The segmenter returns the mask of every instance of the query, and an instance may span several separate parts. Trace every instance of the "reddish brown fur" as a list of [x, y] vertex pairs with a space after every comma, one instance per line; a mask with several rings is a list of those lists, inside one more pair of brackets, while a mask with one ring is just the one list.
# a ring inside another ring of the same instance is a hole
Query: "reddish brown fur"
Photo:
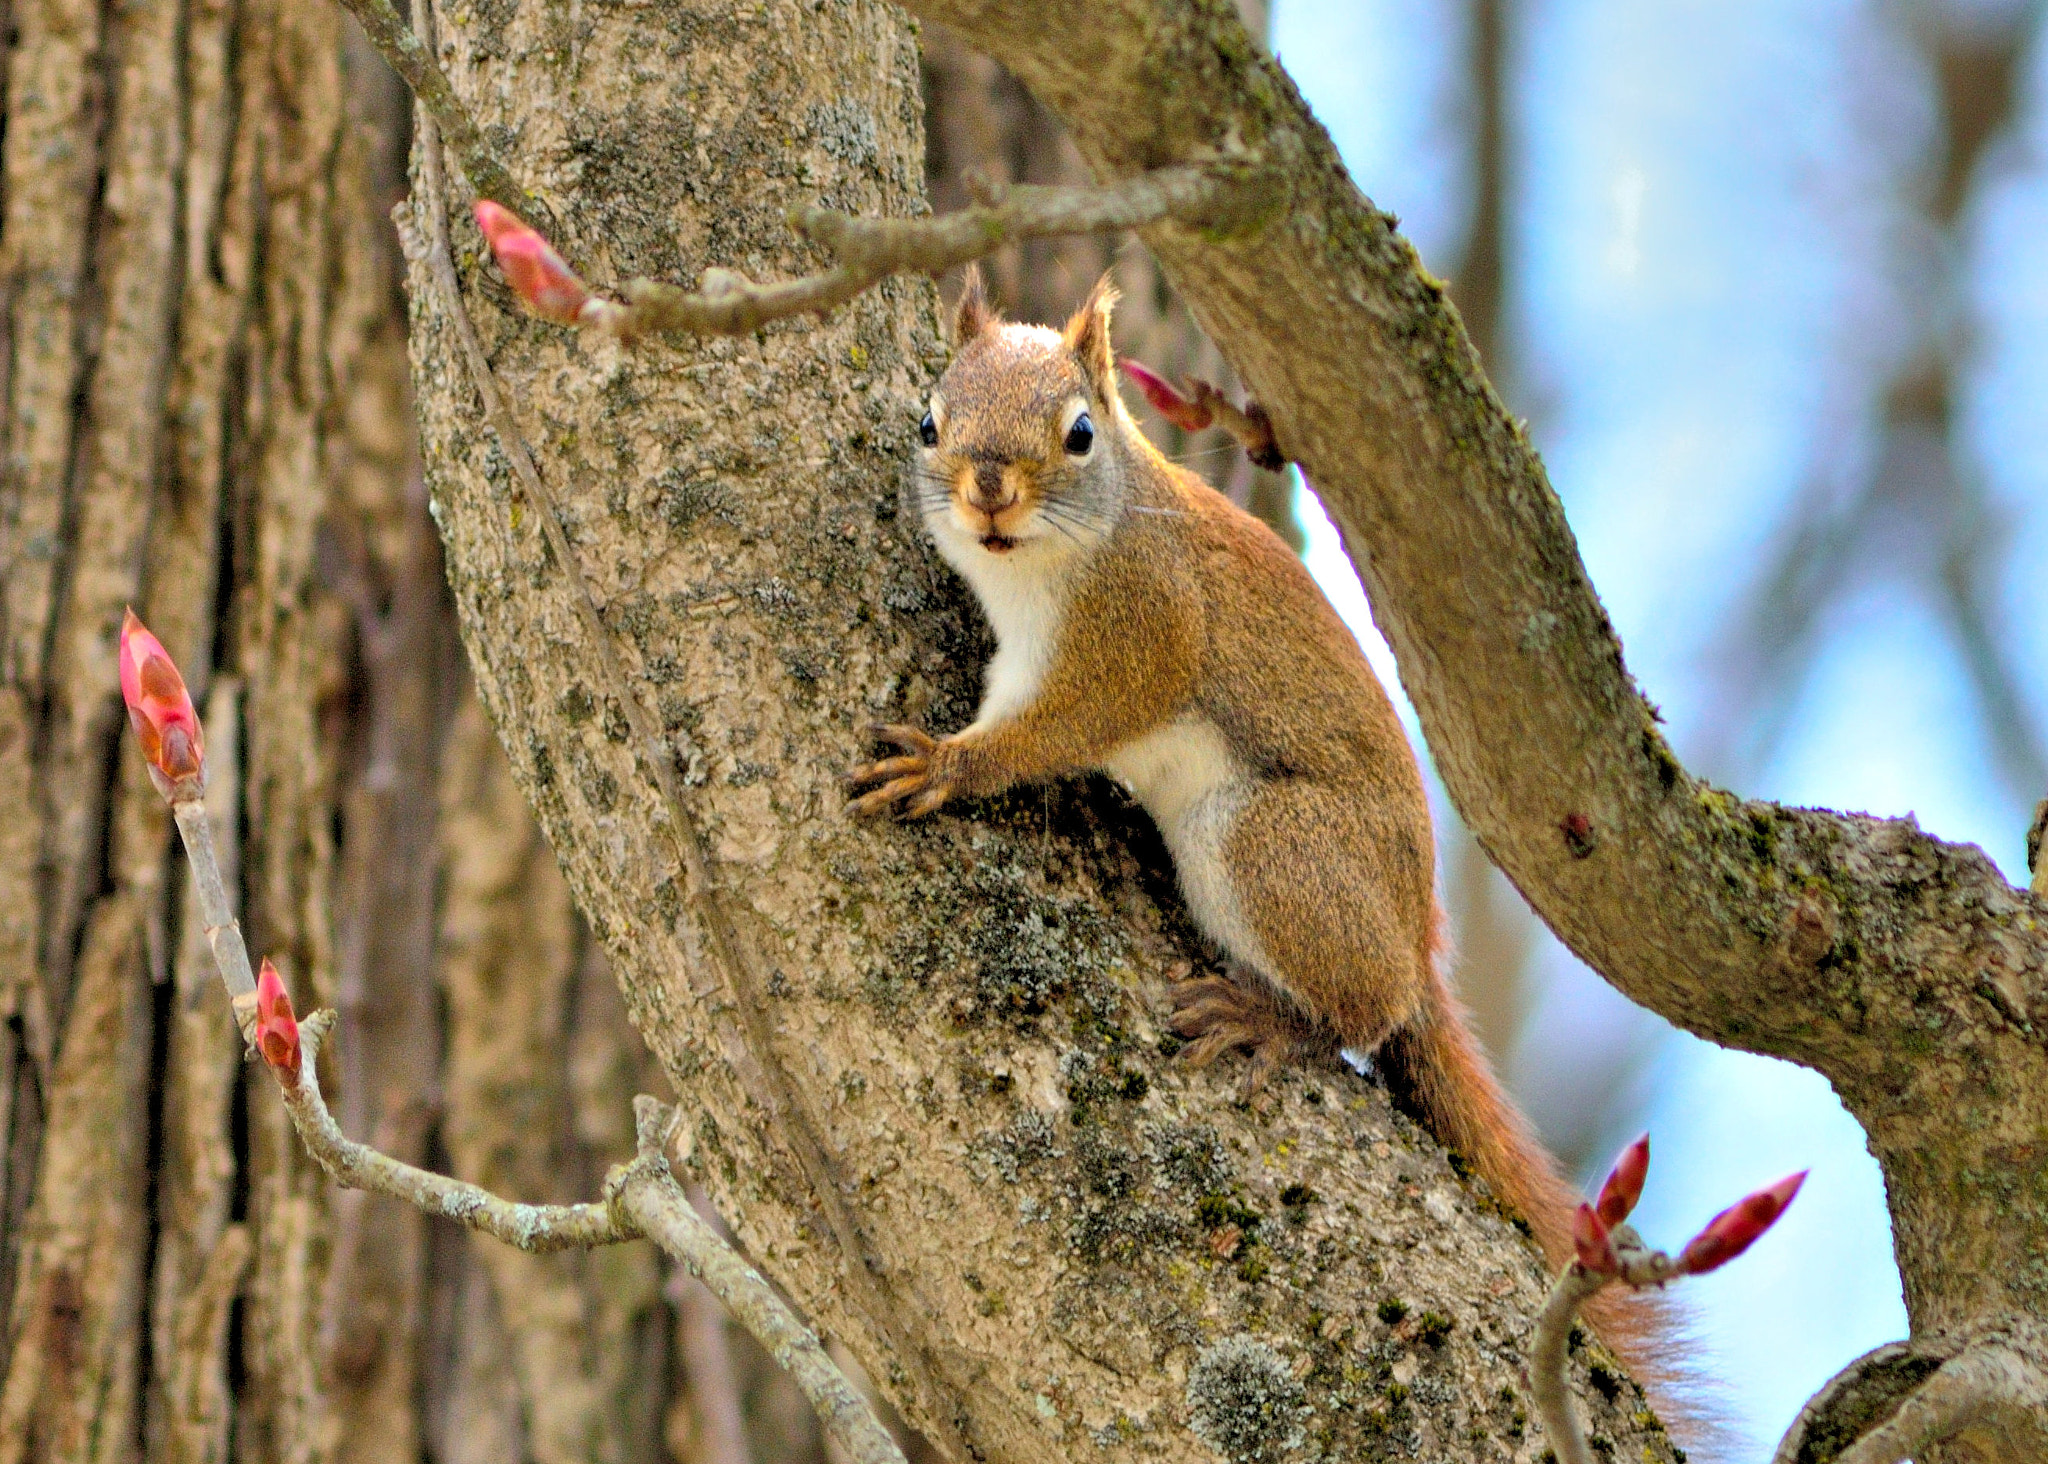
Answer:
[[[998, 323], [973, 282], [958, 313], [959, 352], [934, 398], [942, 442], [928, 457], [969, 533], [1021, 531], [1041, 508], [1092, 493], [1112, 507], [1100, 540], [1069, 553], [1049, 538], [1038, 549], [1063, 603], [1048, 663], [1028, 702], [936, 742], [910, 729], [890, 729], [908, 755], [878, 762], [856, 778], [884, 785], [856, 802], [857, 811], [930, 812], [949, 798], [1101, 766], [1113, 752], [1180, 719], [1197, 717], [1216, 729], [1248, 776], [1220, 857], [1265, 964], [1182, 991], [1180, 1025], [1203, 1058], [1232, 1046], [1251, 1047], [1261, 1063], [1339, 1044], [1376, 1053], [1394, 1089], [1528, 1221], [1553, 1265], [1569, 1259], [1572, 1196], [1494, 1079], [1438, 969], [1433, 835], [1419, 768], [1389, 700], [1354, 639], [1296, 557], [1265, 525], [1159, 454], [1131, 421], [1116, 393], [1108, 331], [1112, 293], [1101, 284], [1063, 332]], [[1062, 456], [1060, 413], [1084, 396], [1107, 450], [1078, 467]], [[1652, 1361], [1642, 1310], [1610, 1305], [1598, 1322], [1640, 1372]], [[1003, 494], [989, 494], [975, 465], [1001, 463]]]

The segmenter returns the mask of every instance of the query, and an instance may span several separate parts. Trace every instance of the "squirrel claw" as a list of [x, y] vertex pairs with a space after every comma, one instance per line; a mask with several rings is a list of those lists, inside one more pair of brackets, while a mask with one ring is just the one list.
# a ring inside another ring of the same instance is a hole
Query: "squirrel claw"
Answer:
[[[847, 808], [853, 815], [863, 817], [886, 812], [900, 800], [921, 794], [918, 801], [921, 805], [930, 795], [925, 774], [921, 771], [894, 778], [873, 791], [851, 801]], [[856, 784], [866, 779], [871, 768], [855, 774]]]
[[901, 748], [904, 752], [921, 757], [929, 756], [937, 746], [937, 740], [920, 729], [905, 724], [873, 724], [867, 730], [874, 739]]
[[850, 776], [849, 782], [854, 788], [923, 773], [927, 767], [927, 759], [920, 756], [902, 756], [884, 759], [855, 770]]
[[881, 784], [848, 803], [849, 812], [857, 816], [868, 816], [894, 809], [904, 818], [918, 818], [936, 811], [954, 795], [956, 783], [936, 765], [940, 742], [919, 729], [905, 725], [874, 725], [867, 730], [877, 739], [903, 749], [904, 755], [884, 758], [855, 770], [849, 780], [854, 789]]
[[1190, 1042], [1181, 1055], [1193, 1066], [1206, 1066], [1224, 1053], [1244, 1049], [1251, 1058], [1240, 1085], [1239, 1102], [1249, 1104], [1258, 1096], [1274, 1071], [1297, 1054], [1304, 1043], [1300, 1020], [1263, 993], [1225, 977], [1206, 977], [1175, 982], [1172, 989], [1173, 1012], [1169, 1024], [1174, 1032]]

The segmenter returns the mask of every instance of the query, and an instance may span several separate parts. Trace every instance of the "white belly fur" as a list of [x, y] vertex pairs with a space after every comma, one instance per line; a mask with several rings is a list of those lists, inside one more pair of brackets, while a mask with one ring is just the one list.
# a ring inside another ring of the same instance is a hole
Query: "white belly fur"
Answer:
[[[1173, 858], [1182, 891], [1198, 927], [1237, 960], [1269, 975], [1273, 970], [1243, 911], [1223, 856], [1225, 841], [1253, 785], [1248, 772], [1232, 754], [1220, 730], [1205, 718], [1188, 715], [1120, 746], [1104, 759], [1104, 770], [1127, 786], [1156, 823]], [[984, 693], [973, 728], [982, 728], [1017, 714], [1036, 697], [1057, 642], [1074, 547], [1060, 538], [1038, 538], [1001, 557], [988, 552], [942, 512], [929, 521], [940, 554], [970, 583], [997, 637], [998, 649], [985, 670]]]
[[934, 539], [943, 556], [970, 584], [996, 636], [999, 647], [985, 669], [983, 698], [973, 728], [981, 728], [1019, 712], [1036, 697], [1056, 642], [1065, 601], [1065, 575], [1059, 572], [1063, 549], [1043, 539], [1031, 541], [1000, 557], [990, 553], [945, 520], [934, 526]]
[[1174, 860], [1183, 894], [1198, 926], [1237, 960], [1270, 975], [1271, 966], [1244, 913], [1224, 857], [1224, 846], [1236, 818], [1252, 790], [1250, 774], [1234, 756], [1220, 730], [1205, 718], [1189, 715], [1118, 747], [1105, 761], [1105, 770], [1125, 784], [1156, 822]]

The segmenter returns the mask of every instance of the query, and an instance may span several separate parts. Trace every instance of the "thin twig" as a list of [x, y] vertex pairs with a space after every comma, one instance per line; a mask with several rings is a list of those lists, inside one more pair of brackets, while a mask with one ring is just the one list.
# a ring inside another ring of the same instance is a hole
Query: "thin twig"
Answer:
[[1530, 1387], [1543, 1427], [1560, 1464], [1597, 1464], [1571, 1399], [1566, 1373], [1570, 1334], [1579, 1309], [1611, 1280], [1573, 1263], [1560, 1276], [1539, 1315], [1529, 1361]]
[[[508, 1201], [481, 1187], [412, 1166], [346, 1137], [322, 1100], [317, 1073], [318, 1049], [337, 1019], [325, 1008], [296, 1023], [297, 1070], [273, 1067], [288, 1114], [308, 1151], [335, 1182], [349, 1188], [387, 1194], [533, 1253], [589, 1248], [639, 1238], [651, 1238], [708, 1287], [796, 1383], [818, 1413], [822, 1425], [857, 1464], [905, 1464], [901, 1451], [864, 1399], [828, 1356], [816, 1337], [696, 1212], [672, 1174], [664, 1151], [676, 1122], [675, 1111], [647, 1096], [635, 1099], [638, 1156], [608, 1176], [602, 1203], [535, 1205]], [[187, 808], [204, 808], [195, 798], [174, 803], [198, 889], [225, 891], [209, 830], [183, 815]], [[232, 992], [237, 972], [255, 994], [237, 928], [230, 919], [213, 929], [235, 931], [233, 941], [212, 940], [216, 964]]]
[[301, 1071], [297, 1084], [281, 1081], [279, 1087], [301, 1141], [330, 1177], [343, 1186], [396, 1196], [428, 1213], [452, 1219], [531, 1253], [594, 1247], [637, 1238], [643, 1233], [631, 1217], [609, 1204], [533, 1205], [506, 1201], [481, 1187], [414, 1167], [346, 1137], [323, 1102], [316, 1069], [317, 1050], [337, 1018], [325, 1008], [300, 1021]]
[[673, 1109], [644, 1094], [634, 1100], [638, 1154], [631, 1163], [615, 1168], [606, 1179], [602, 1203], [535, 1205], [508, 1201], [479, 1186], [411, 1166], [344, 1136], [322, 1099], [316, 1074], [319, 1045], [335, 1023], [335, 1013], [323, 1008], [299, 1023], [300, 1069], [296, 1082], [277, 1070], [280, 1091], [301, 1141], [330, 1178], [347, 1187], [390, 1195], [532, 1253], [591, 1248], [639, 1238], [651, 1239], [700, 1280], [791, 1378], [816, 1410], [821, 1424], [857, 1464], [905, 1464], [902, 1453], [864, 1398], [832, 1361], [815, 1334], [795, 1316], [767, 1282], [699, 1216], [671, 1171], [665, 1152], [677, 1118]]
[[245, 1039], [249, 1041], [255, 1018], [255, 980], [239, 924], [233, 913], [213, 843], [212, 826], [203, 797], [180, 798], [171, 803], [172, 812], [186, 848], [206, 934], [230, 1000], [230, 1004]]
[[801, 233], [831, 250], [840, 262], [830, 271], [784, 282], [757, 284], [733, 270], [706, 270], [699, 293], [645, 279], [627, 285], [628, 306], [612, 328], [624, 337], [639, 333], [748, 334], [773, 319], [809, 313], [824, 315], [894, 273], [941, 274], [1017, 240], [1137, 228], [1171, 217], [1197, 226], [1215, 219], [1235, 174], [1196, 166], [1179, 166], [1143, 174], [1107, 187], [1018, 185], [982, 204], [932, 219], [864, 219], [812, 206], [792, 209], [789, 223]]
[[[703, 1283], [682, 1272], [673, 1276], [669, 1294], [678, 1309], [684, 1363], [699, 1430], [690, 1453], [696, 1464], [754, 1464], [746, 1433], [745, 1402], [729, 1343], [727, 1311]], [[694, 1184], [685, 1188], [693, 1209], [729, 1244], [731, 1234], [722, 1227], [708, 1197]]]
[[1574, 1320], [1581, 1307], [1608, 1284], [1619, 1283], [1635, 1290], [1660, 1288], [1679, 1277], [1709, 1273], [1735, 1259], [1776, 1222], [1804, 1182], [1805, 1170], [1750, 1194], [1717, 1215], [1675, 1256], [1647, 1247], [1627, 1219], [1641, 1195], [1650, 1159], [1647, 1134], [1626, 1149], [1604, 1182], [1596, 1203], [1580, 1205], [1573, 1217], [1574, 1260], [1564, 1267], [1539, 1316], [1529, 1362], [1530, 1386], [1558, 1464], [1596, 1464], [1567, 1383], [1567, 1359]]
[[[317, 1071], [319, 1047], [337, 1019], [325, 1008], [296, 1023], [269, 967], [263, 981], [283, 1011], [264, 1013], [261, 1045], [300, 1140], [326, 1173], [343, 1187], [389, 1195], [533, 1253], [594, 1247], [644, 1237], [654, 1240], [711, 1290], [803, 1391], [826, 1429], [856, 1464], [905, 1464], [900, 1450], [869, 1405], [830, 1359], [816, 1337], [696, 1212], [672, 1174], [664, 1151], [677, 1120], [673, 1110], [644, 1095], [635, 1101], [637, 1157], [608, 1175], [602, 1203], [535, 1205], [508, 1201], [478, 1186], [412, 1166], [345, 1136], [323, 1101]], [[216, 965], [232, 996], [238, 983], [248, 984], [253, 1027], [258, 985], [249, 975], [246, 950], [226, 905], [225, 887], [195, 775], [184, 782], [172, 803], [206, 917]]]
[[[790, 226], [830, 251], [839, 262], [826, 272], [763, 285], [724, 267], [704, 270], [698, 291], [640, 278], [627, 283], [625, 305], [597, 297], [553, 257], [540, 266], [555, 297], [545, 304], [529, 297], [544, 315], [627, 339], [659, 333], [745, 335], [776, 319], [805, 314], [825, 315], [894, 273], [937, 275], [1018, 240], [1138, 228], [1170, 218], [1195, 227], [1218, 227], [1251, 205], [1257, 176], [1246, 162], [1234, 161], [1166, 167], [1105, 186], [1017, 186], [991, 192], [977, 205], [933, 219], [866, 219], [810, 205], [789, 210]], [[545, 250], [545, 242], [527, 233], [526, 245]], [[506, 220], [506, 229], [523, 234], [518, 220]]]
[[421, 103], [457, 155], [462, 168], [476, 194], [535, 219], [552, 218], [545, 204], [519, 186], [469, 117], [433, 55], [388, 0], [340, 0], [346, 9], [359, 21], [373, 45]]
[[797, 1385], [814, 1408], [823, 1427], [856, 1464], [905, 1464], [901, 1450], [865, 1399], [831, 1359], [815, 1334], [791, 1312], [765, 1280], [706, 1224], [672, 1176], [664, 1156], [675, 1110], [644, 1094], [633, 1100], [640, 1157], [608, 1178], [606, 1188], [626, 1214], [708, 1288]]

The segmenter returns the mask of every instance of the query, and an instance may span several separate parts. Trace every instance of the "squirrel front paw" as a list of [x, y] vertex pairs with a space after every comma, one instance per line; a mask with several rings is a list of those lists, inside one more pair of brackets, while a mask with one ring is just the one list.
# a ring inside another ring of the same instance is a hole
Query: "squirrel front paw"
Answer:
[[903, 755], [882, 759], [855, 770], [849, 781], [854, 789], [880, 784], [849, 803], [848, 810], [857, 816], [868, 816], [895, 809], [904, 817], [920, 817], [936, 811], [958, 791], [957, 776], [947, 751], [954, 745], [953, 739], [938, 740], [918, 729], [903, 725], [882, 725], [869, 729], [876, 738], [902, 749]]

